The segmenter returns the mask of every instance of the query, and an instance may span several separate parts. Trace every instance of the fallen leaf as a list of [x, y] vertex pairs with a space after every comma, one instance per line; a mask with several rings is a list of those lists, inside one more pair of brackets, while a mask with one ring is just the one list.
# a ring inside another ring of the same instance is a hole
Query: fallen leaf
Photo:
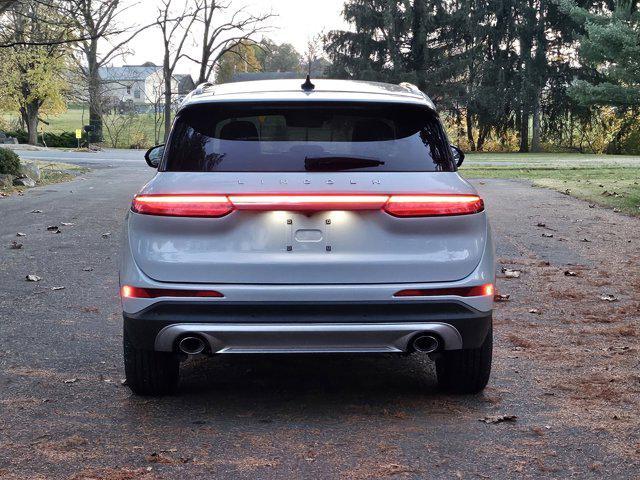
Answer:
[[28, 274], [30, 275], [26, 275], [26, 280], [32, 282], [37, 282], [41, 280], [41, 277], [37, 276], [38, 275]]
[[86, 272], [90, 272], [94, 270], [93, 269], [92, 267], [86, 267], [82, 269], [82, 270]]
[[60, 221], [61, 225], [66, 226], [74, 226], [74, 223], [68, 222], [61, 222]]
[[25, 237], [26, 235], [26, 234], [21, 232], [17, 232], [16, 235], [18, 237]]
[[538, 222], [536, 226], [538, 227], [542, 227], [542, 228], [546, 227], [546, 224], [542, 222]]
[[509, 301], [510, 297], [510, 294], [498, 294], [494, 295], [494, 301], [499, 302], [504, 302]]
[[614, 207], [613, 212], [618, 213], [622, 212], [621, 211], [620, 209], [616, 208], [615, 209]]
[[79, 380], [76, 378], [70, 378], [72, 379], [68, 379], [64, 380], [65, 385], [66, 384], [70, 384], [75, 383]]
[[575, 271], [567, 270], [565, 272], [564, 270], [564, 275], [567, 276], [577, 276], [577, 273]]
[[580, 241], [583, 242], [588, 243], [592, 241], [587, 238], [584, 238]]
[[102, 238], [107, 238], [112, 234], [109, 232], [104, 232], [106, 233], [102, 233]]
[[589, 206], [588, 204], [589, 208], [595, 208], [596, 205], [594, 204], [589, 204]]
[[56, 291], [63, 290], [67, 287], [63, 286], [53, 286], [55, 287], [51, 287], [51, 290]]
[[542, 237], [549, 238], [553, 238], [554, 235], [552, 234], [544, 233], [543, 232]]
[[518, 278], [521, 276], [521, 272], [522, 271], [513, 269], [505, 268], [503, 266], [502, 271], [506, 278]]
[[43, 213], [42, 210], [35, 209], [30, 212], [31, 213]]
[[484, 417], [478, 420], [488, 424], [495, 424], [505, 422], [515, 422], [518, 416], [514, 415], [509, 415], [505, 414], [503, 415], [492, 415]]
[[611, 294], [603, 294], [600, 296], [600, 300], [611, 302], [617, 301], [618, 299], [617, 297]]
[[541, 314], [541, 313], [538, 309], [534, 308], [533, 308], [529, 310], [529, 313], [534, 314]]
[[46, 229], [47, 231], [51, 231], [57, 233], [59, 231], [59, 227], [56, 225], [50, 225], [52, 226], [47, 226]]
[[23, 245], [22, 243], [15, 242], [17, 241], [12, 241], [11, 246], [10, 244], [10, 249], [20, 249], [24, 246]]

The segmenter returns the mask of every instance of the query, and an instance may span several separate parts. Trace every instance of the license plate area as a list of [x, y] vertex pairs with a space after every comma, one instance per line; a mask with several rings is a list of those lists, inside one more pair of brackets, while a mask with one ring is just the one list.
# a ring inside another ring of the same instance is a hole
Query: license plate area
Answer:
[[287, 212], [285, 222], [287, 232], [285, 250], [288, 252], [331, 252], [333, 248], [331, 241], [331, 229], [332, 221], [330, 212], [322, 212], [305, 215], [299, 213]]

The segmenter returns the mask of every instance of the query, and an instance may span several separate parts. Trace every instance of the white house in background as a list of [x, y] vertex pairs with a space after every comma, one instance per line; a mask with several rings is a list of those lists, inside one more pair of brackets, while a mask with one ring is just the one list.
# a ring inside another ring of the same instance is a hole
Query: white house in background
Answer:
[[[102, 67], [99, 71], [104, 90], [103, 98], [114, 105], [124, 102], [137, 106], [157, 104], [161, 102], [164, 90], [164, 75], [161, 67], [147, 61], [142, 65], [126, 65], [119, 67]], [[171, 81], [172, 85], [172, 91], [177, 100], [195, 88], [194, 82], [191, 76], [187, 74], [174, 74]]]

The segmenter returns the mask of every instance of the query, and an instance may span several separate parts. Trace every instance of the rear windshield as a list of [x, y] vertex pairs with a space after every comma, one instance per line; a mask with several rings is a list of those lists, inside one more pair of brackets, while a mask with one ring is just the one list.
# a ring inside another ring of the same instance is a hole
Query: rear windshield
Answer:
[[182, 111], [176, 119], [164, 157], [163, 170], [187, 172], [292, 172], [317, 171], [454, 171], [455, 167], [444, 132], [439, 121], [434, 113], [418, 106], [357, 104], [272, 104], [258, 103], [253, 105], [241, 104], [222, 104], [195, 105]]

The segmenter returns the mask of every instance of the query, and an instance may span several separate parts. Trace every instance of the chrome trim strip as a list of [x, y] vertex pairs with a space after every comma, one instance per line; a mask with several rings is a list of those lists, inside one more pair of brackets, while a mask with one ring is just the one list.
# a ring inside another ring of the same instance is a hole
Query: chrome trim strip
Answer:
[[458, 330], [450, 324], [436, 322], [423, 323], [395, 324], [227, 324], [180, 323], [169, 325], [160, 331], [155, 340], [155, 351], [174, 351], [176, 339], [186, 334], [199, 334], [209, 342], [210, 351], [214, 353], [353, 353], [357, 352], [380, 353], [406, 352], [411, 338], [418, 333], [427, 333], [436, 334], [442, 338], [445, 350], [455, 350], [463, 348], [462, 338]]

